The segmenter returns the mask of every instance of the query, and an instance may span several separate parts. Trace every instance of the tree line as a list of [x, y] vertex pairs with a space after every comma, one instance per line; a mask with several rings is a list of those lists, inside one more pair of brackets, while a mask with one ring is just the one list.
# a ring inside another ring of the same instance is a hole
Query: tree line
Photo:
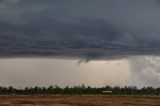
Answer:
[[11, 86], [7, 87], [0, 87], [0, 95], [23, 95], [40, 94], [54, 94], [52, 95], [61, 94], [69, 94], [73, 95], [78, 94], [76, 95], [89, 94], [102, 94], [102, 91], [112, 91], [112, 94], [110, 95], [159, 95], [160, 93], [160, 87], [158, 88], [148, 87], [144, 87], [140, 89], [139, 89], [135, 86], [127, 86], [123, 87], [117, 86], [113, 87], [109, 86], [96, 88], [97, 87], [92, 87], [83, 85], [71, 87], [67, 86], [63, 88], [60, 87], [56, 85], [54, 86], [45, 87], [41, 87], [35, 86], [37, 87], [27, 87], [22, 89], [20, 88], [15, 88]]

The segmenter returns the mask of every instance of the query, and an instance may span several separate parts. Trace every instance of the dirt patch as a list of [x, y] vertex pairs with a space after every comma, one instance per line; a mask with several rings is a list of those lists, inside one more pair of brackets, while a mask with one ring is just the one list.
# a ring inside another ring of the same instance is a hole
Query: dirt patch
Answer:
[[156, 97], [136, 96], [120, 96], [102, 95], [97, 95], [75, 96], [60, 96], [42, 95], [32, 95], [26, 96], [20, 95], [22, 96], [0, 96], [0, 106], [160, 106], [160, 97]]

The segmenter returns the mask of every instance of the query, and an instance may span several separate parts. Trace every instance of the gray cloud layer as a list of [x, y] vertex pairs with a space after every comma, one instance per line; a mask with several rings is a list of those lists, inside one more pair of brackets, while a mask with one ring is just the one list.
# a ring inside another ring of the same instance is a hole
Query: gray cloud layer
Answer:
[[90, 59], [103, 58], [121, 58], [122, 56], [139, 55], [160, 55], [160, 46], [159, 48], [160, 41], [160, 13], [159, 15], [160, 7], [160, 2], [156, 0], [93, 0], [0, 0], [0, 56], [3, 57], [14, 56], [12, 57], [21, 56], [55, 56], [78, 57]]

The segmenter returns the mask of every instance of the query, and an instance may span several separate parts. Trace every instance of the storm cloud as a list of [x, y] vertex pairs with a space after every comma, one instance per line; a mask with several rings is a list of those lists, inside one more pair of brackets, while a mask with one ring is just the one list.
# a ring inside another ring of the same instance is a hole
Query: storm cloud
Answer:
[[160, 20], [159, 22], [160, 16], [159, 12], [160, 10], [160, 2], [156, 0], [93, 0], [0, 0], [0, 57], [37, 56], [52, 56], [84, 58], [88, 60], [93, 59], [116, 58], [126, 57], [136, 55], [160, 55]]

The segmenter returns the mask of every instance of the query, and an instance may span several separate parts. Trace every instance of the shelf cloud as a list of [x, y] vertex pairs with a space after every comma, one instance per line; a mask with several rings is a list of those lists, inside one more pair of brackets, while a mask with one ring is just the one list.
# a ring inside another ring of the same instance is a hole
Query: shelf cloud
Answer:
[[87, 60], [96, 59], [117, 59], [130, 56], [137, 55], [160, 55], [160, 14], [159, 15], [160, 8], [160, 4], [159, 0], [99, 0], [101, 1], [95, 0], [44, 0], [0, 0], [0, 57], [16, 57], [23, 56], [21, 57], [32, 56], [34, 57], [39, 56], [51, 56], [60, 57], [79, 58], [83, 58]]

